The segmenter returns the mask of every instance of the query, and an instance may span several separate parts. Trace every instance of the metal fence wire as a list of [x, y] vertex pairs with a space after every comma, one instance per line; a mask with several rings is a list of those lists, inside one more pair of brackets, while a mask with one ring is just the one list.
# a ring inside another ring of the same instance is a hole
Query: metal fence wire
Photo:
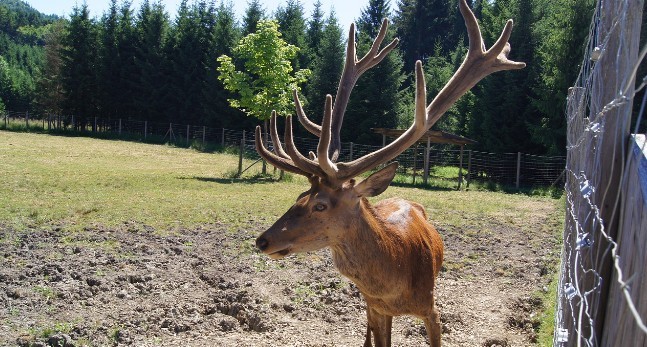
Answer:
[[[425, 154], [428, 154], [428, 169], [432, 177], [436, 168], [447, 167], [461, 168], [453, 179], [465, 181], [466, 185], [474, 181], [482, 183], [493, 183], [510, 186], [562, 186], [566, 156], [540, 156], [522, 153], [492, 153], [469, 150], [461, 150], [449, 145], [434, 145], [428, 151], [422, 144], [408, 149], [395, 159], [400, 163], [399, 169], [400, 173], [423, 177], [425, 167]], [[9, 121], [29, 127], [37, 127], [51, 131], [68, 132], [66, 131], [89, 132], [151, 142], [172, 143], [180, 146], [201, 145], [214, 145], [239, 148], [242, 140], [244, 144], [245, 156], [249, 158], [258, 158], [254, 146], [254, 134], [248, 131], [136, 120], [93, 118], [80, 121], [78, 117], [62, 115], [45, 115], [22, 112], [6, 112], [0, 125], [6, 128]], [[346, 142], [342, 144], [339, 161], [351, 161], [381, 148], [381, 146], [369, 145]], [[295, 144], [303, 153], [316, 152], [318, 142], [317, 138], [294, 137]], [[273, 146], [268, 138], [269, 147]]]
[[589, 41], [576, 85], [569, 90], [567, 116], [568, 121], [566, 179], [565, 187], [567, 208], [555, 322], [554, 346], [647, 346], [647, 328], [644, 323], [647, 316], [647, 274], [645, 270], [647, 259], [647, 163], [644, 135], [636, 134], [644, 111], [644, 99], [636, 121], [632, 125], [632, 104], [636, 93], [645, 87], [645, 78], [636, 86], [637, 68], [647, 52], [647, 47], [638, 53], [643, 2], [633, 0], [598, 0], [590, 29]]

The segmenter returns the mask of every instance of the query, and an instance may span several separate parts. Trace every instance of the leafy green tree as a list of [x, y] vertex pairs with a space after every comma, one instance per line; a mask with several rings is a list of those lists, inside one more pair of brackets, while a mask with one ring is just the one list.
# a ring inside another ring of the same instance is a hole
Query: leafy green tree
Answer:
[[[402, 71], [403, 65], [402, 58], [397, 50], [393, 51], [377, 65], [365, 72], [359, 79], [352, 93], [344, 119], [344, 126], [341, 133], [342, 141], [355, 141], [360, 143], [381, 144], [381, 137], [371, 132], [370, 128], [394, 128], [398, 122], [398, 112], [401, 99], [399, 95], [404, 77]], [[368, 6], [363, 9], [357, 24], [359, 33], [358, 38], [358, 57], [366, 53], [370, 48], [379, 31], [382, 20], [390, 16], [389, 2], [385, 0], [370, 0]], [[393, 30], [389, 30], [384, 40], [383, 45], [387, 44], [393, 40], [394, 36]]]
[[[273, 110], [279, 115], [285, 115], [290, 114], [293, 108], [292, 99], [292, 90], [299, 90], [299, 84], [305, 82], [311, 70], [303, 69], [294, 71], [290, 63], [300, 48], [288, 44], [282, 39], [276, 21], [260, 20], [258, 24], [257, 31], [242, 38], [233, 51], [233, 58], [223, 54], [217, 59], [220, 63], [218, 70], [220, 74], [219, 78], [223, 81], [225, 88], [238, 94], [238, 98], [229, 99], [231, 106], [243, 110], [247, 115], [255, 117], [261, 120], [268, 120]], [[241, 62], [237, 67], [234, 62]]]
[[2, 55], [0, 56], [0, 100], [7, 100], [13, 94], [14, 90], [14, 84], [11, 77], [11, 72], [8, 64]]
[[96, 115], [97, 107], [97, 100], [96, 96], [97, 86], [96, 66], [97, 62], [97, 30], [94, 21], [90, 19], [87, 5], [83, 3], [82, 7], [74, 7], [63, 41], [65, 47], [62, 52], [63, 67], [61, 72], [65, 94], [64, 111], [75, 116], [83, 127], [88, 119]]
[[261, 5], [259, 0], [252, 0], [248, 3], [243, 20], [243, 35], [247, 35], [256, 31], [258, 22], [265, 19], [266, 16], [265, 11]]

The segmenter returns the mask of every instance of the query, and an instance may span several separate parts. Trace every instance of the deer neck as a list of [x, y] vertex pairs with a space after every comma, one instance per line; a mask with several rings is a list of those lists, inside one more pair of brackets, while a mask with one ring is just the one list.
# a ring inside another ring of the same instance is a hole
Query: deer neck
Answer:
[[384, 225], [377, 216], [373, 208], [365, 198], [360, 203], [360, 211], [359, 216], [350, 222], [343, 238], [331, 246], [334, 264], [341, 273], [353, 281], [361, 290], [365, 287], [382, 282], [384, 277], [382, 273], [389, 271], [390, 264], [394, 258], [393, 241], [384, 230]]

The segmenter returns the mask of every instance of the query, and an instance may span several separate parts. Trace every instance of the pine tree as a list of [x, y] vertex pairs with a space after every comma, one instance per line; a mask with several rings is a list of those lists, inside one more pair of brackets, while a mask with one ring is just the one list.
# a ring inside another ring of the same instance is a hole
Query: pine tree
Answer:
[[116, 108], [119, 102], [117, 95], [120, 87], [120, 70], [122, 63], [120, 57], [118, 48], [119, 34], [119, 20], [118, 9], [116, 0], [111, 0], [108, 12], [104, 14], [99, 25], [99, 39], [100, 45], [98, 59], [97, 86], [99, 113], [96, 115], [104, 117], [115, 117], [119, 114]]
[[168, 108], [167, 119], [186, 124], [199, 124], [203, 102], [202, 83], [206, 79], [208, 60], [208, 51], [213, 38], [213, 30], [215, 19], [215, 9], [202, 1], [198, 2], [189, 8], [185, 0], [181, 4], [176, 20], [176, 24], [171, 33], [167, 46], [167, 53], [170, 64], [168, 89], [166, 97], [168, 101]]
[[63, 47], [62, 43], [66, 22], [62, 20], [60, 20], [50, 25], [44, 37], [45, 43], [45, 62], [42, 73], [40, 75], [37, 84], [36, 102], [40, 111], [47, 113], [61, 114], [62, 110], [62, 105], [64, 96], [61, 75], [61, 71], [63, 63], [60, 53]]
[[308, 21], [305, 40], [307, 49], [306, 54], [308, 58], [308, 67], [314, 61], [319, 54], [320, 45], [323, 35], [324, 26], [326, 25], [323, 12], [321, 9], [322, 4], [320, 0], [317, 0], [314, 4], [314, 8], [309, 21]]
[[309, 118], [319, 123], [323, 116], [323, 108], [326, 94], [335, 95], [343, 67], [345, 50], [341, 28], [334, 12], [331, 12], [326, 21], [318, 47], [319, 49], [313, 61], [313, 72], [309, 82], [304, 89], [308, 100], [310, 101], [306, 109], [309, 115]]
[[130, 2], [126, 1], [122, 4], [119, 16], [117, 48], [118, 51], [120, 64], [118, 72], [118, 88], [115, 92], [117, 99], [117, 104], [115, 108], [117, 111], [117, 116], [122, 117], [131, 116], [135, 111], [135, 101], [133, 97], [136, 92], [137, 81], [139, 80], [141, 71], [137, 66], [135, 61], [138, 47], [138, 42], [137, 31]]
[[203, 90], [204, 98], [203, 110], [204, 120], [204, 124], [217, 127], [236, 128], [251, 128], [256, 123], [253, 122], [240, 111], [230, 106], [227, 100], [232, 97], [231, 93], [225, 89], [223, 83], [218, 79], [219, 73], [217, 70], [220, 65], [216, 58], [222, 55], [231, 55], [233, 50], [240, 38], [241, 30], [237, 25], [232, 1], [226, 3], [222, 2], [216, 10], [215, 27], [213, 33], [213, 43], [208, 55], [205, 85]]
[[[306, 32], [306, 22], [304, 16], [303, 4], [298, 0], [288, 0], [285, 7], [280, 7], [277, 9], [275, 17], [279, 25], [279, 29], [282, 34], [283, 39], [289, 44], [299, 47], [306, 47], [306, 40], [305, 36]], [[300, 50], [295, 58], [292, 62], [294, 70], [297, 70], [301, 67], [305, 67], [307, 63], [307, 50]]]
[[486, 42], [494, 42], [500, 34], [500, 30], [508, 18], [515, 18], [516, 24], [509, 41], [512, 47], [511, 58], [517, 61], [524, 61], [528, 66], [524, 69], [511, 72], [507, 71], [490, 76], [479, 84], [477, 94], [479, 99], [478, 106], [479, 114], [474, 117], [470, 130], [471, 137], [479, 141], [478, 148], [496, 152], [521, 152], [542, 154], [543, 150], [532, 143], [527, 124], [536, 115], [532, 112], [531, 101], [534, 93], [531, 88], [535, 74], [533, 61], [535, 54], [536, 41], [530, 29], [535, 11], [530, 0], [511, 0], [509, 1], [500, 1], [483, 8], [483, 20], [485, 29], [483, 33]]
[[248, 4], [243, 21], [243, 35], [247, 35], [256, 31], [258, 22], [266, 17], [265, 11], [261, 5], [259, 0], [251, 0]]
[[141, 5], [136, 26], [137, 40], [137, 47], [134, 60], [139, 73], [139, 78], [133, 81], [135, 90], [133, 98], [134, 115], [141, 119], [156, 121], [166, 120], [161, 118], [168, 106], [165, 97], [168, 87], [168, 68], [169, 64], [166, 58], [164, 49], [169, 27], [169, 20], [164, 10], [163, 5], [159, 2], [152, 5], [147, 0]]
[[80, 125], [84, 128], [89, 119], [97, 115], [97, 83], [96, 68], [97, 56], [96, 49], [98, 45], [97, 30], [94, 22], [90, 19], [87, 5], [83, 3], [82, 7], [74, 7], [67, 30], [63, 40], [65, 47], [62, 52], [63, 63], [62, 76], [65, 93], [64, 111], [75, 116]]
[[594, 4], [593, 0], [559, 0], [541, 8], [544, 12], [541, 19], [535, 24], [541, 41], [538, 50], [538, 61], [537, 65], [540, 69], [538, 82], [532, 87], [537, 96], [533, 103], [538, 115], [529, 124], [533, 142], [545, 148], [546, 153], [552, 155], [563, 155], [566, 148], [566, 130], [567, 126], [564, 114], [566, 107], [566, 96], [570, 87], [574, 85], [579, 72]]
[[451, 14], [456, 12], [451, 9], [455, 2], [447, 0], [400, 0], [398, 4], [398, 10], [395, 17], [395, 24], [398, 36], [401, 41], [401, 49], [403, 53], [404, 66], [408, 69], [413, 69], [416, 61], [420, 60], [424, 62], [433, 55], [438, 43], [440, 43], [442, 54], [446, 54], [457, 46], [457, 42], [453, 37], [454, 21]]
[[[403, 66], [402, 59], [398, 51], [394, 50], [380, 63], [363, 74], [359, 79], [351, 95], [349, 104], [344, 119], [344, 125], [341, 135], [342, 141], [353, 141], [363, 143], [381, 143], [381, 137], [371, 132], [370, 128], [394, 128], [398, 122], [399, 99], [398, 95], [404, 78], [402, 71]], [[390, 17], [389, 3], [385, 0], [370, 0], [368, 6], [363, 10], [357, 24], [359, 33], [358, 38], [358, 56], [362, 56], [369, 50], [374, 38], [376, 37], [383, 19]], [[389, 31], [383, 43], [385, 45], [392, 41], [395, 35], [393, 31]]]

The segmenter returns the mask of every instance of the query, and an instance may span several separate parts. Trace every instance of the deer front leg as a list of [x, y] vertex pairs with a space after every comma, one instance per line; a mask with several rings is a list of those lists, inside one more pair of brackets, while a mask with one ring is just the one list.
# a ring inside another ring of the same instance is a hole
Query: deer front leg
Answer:
[[432, 309], [430, 314], [423, 319], [426, 329], [429, 341], [431, 347], [441, 347], [441, 334], [440, 315], [434, 301], [432, 304]]
[[391, 347], [392, 316], [385, 315], [381, 314], [369, 306], [367, 306], [367, 332], [364, 347], [373, 347], [371, 343], [371, 332], [375, 342], [375, 347]]

